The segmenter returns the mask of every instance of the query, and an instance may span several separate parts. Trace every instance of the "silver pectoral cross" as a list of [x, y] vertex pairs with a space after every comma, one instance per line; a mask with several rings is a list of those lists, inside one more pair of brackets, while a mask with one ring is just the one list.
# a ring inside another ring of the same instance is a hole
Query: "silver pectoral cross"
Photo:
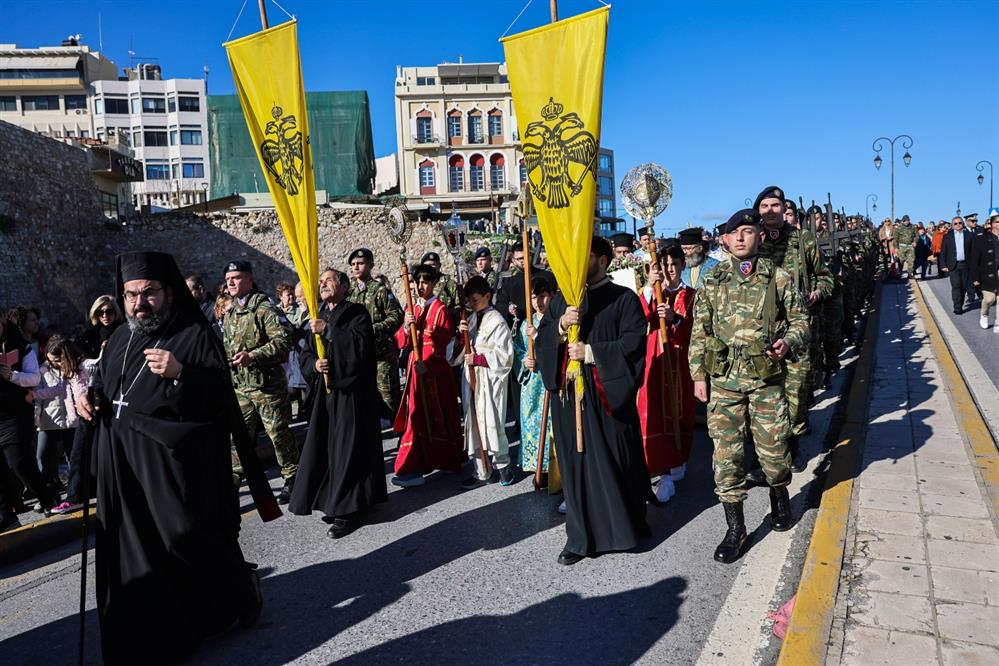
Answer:
[[112, 404], [117, 406], [115, 417], [116, 419], [120, 419], [121, 412], [123, 407], [128, 407], [129, 403], [123, 400], [125, 396], [123, 392], [120, 393], [120, 399], [112, 401]]

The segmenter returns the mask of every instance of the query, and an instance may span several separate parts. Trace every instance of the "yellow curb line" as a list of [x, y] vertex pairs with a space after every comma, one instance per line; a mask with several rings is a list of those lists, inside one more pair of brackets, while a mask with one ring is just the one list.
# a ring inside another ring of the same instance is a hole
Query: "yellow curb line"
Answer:
[[847, 528], [853, 485], [867, 418], [867, 402], [876, 346], [875, 341], [880, 310], [882, 283], [879, 283], [867, 318], [863, 345], [854, 375], [838, 443], [832, 451], [832, 458], [798, 588], [794, 608], [777, 662], [778, 666], [799, 666], [823, 663], [826, 656], [846, 543]]
[[974, 463], [978, 468], [985, 483], [989, 497], [992, 503], [993, 516], [999, 516], [999, 453], [988, 426], [980, 412], [948, 345], [937, 324], [935, 317], [926, 303], [920, 287], [914, 290], [920, 312], [926, 322], [927, 332], [946, 387], [952, 398], [951, 402], [958, 422], [959, 429], [966, 435], [974, 454]]

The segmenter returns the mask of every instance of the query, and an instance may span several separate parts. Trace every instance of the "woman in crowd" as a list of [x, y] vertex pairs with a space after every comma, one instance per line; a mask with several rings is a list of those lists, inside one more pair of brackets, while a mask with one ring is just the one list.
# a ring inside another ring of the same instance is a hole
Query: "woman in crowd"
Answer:
[[84, 335], [80, 342], [80, 347], [85, 358], [92, 359], [98, 359], [107, 341], [113, 332], [123, 321], [123, 317], [119, 307], [114, 297], [110, 295], [102, 295], [95, 300], [90, 309], [88, 317], [91, 326]]
[[[58, 482], [58, 463], [60, 449], [69, 455], [70, 461], [69, 467], [70, 489], [74, 492], [79, 484], [77, 479], [82, 456], [82, 441], [80, 451], [74, 451], [74, 435], [78, 420], [76, 404], [87, 389], [88, 374], [80, 350], [69, 340], [57, 335], [49, 339], [46, 350], [46, 361], [40, 369], [41, 381], [31, 393], [34, 400], [36, 424], [39, 432], [38, 438], [37, 459], [44, 482], [54, 487]], [[72, 491], [65, 501], [55, 507], [51, 513], [64, 513], [81, 507], [78, 499]]]
[[933, 261], [937, 266], [937, 277], [940, 277], [940, 264], [939, 260], [942, 249], [943, 240], [948, 230], [948, 226], [944, 221], [940, 221], [937, 225], [935, 230], [932, 235], [931, 250]]
[[920, 270], [920, 279], [926, 280], [929, 263], [929, 258], [932, 253], [932, 238], [921, 223], [917, 225], [917, 235], [916, 244], [914, 252], [914, 270]]

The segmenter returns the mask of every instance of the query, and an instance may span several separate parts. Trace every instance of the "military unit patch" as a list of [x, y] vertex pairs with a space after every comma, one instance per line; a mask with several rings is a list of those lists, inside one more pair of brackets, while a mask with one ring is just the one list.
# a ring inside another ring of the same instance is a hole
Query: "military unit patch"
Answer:
[[739, 269], [743, 276], [748, 276], [752, 273], [753, 269], [753, 261], [742, 261], [739, 266]]
[[769, 230], [768, 233], [771, 239], [774, 240], [778, 240], [780, 236], [780, 231], [781, 230], [778, 229], [774, 230]]

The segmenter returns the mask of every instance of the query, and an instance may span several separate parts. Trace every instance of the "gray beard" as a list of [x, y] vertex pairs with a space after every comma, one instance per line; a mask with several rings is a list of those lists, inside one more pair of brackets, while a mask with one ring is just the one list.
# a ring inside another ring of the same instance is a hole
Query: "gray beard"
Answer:
[[697, 252], [687, 257], [686, 264], [688, 268], [694, 268], [700, 266], [704, 261], [705, 256], [703, 252]]
[[165, 304], [163, 308], [158, 312], [152, 313], [147, 317], [143, 319], [134, 316], [128, 315], [126, 317], [129, 328], [133, 332], [141, 333], [147, 336], [152, 336], [163, 328], [172, 317], [173, 313], [173, 309], [171, 304]]

